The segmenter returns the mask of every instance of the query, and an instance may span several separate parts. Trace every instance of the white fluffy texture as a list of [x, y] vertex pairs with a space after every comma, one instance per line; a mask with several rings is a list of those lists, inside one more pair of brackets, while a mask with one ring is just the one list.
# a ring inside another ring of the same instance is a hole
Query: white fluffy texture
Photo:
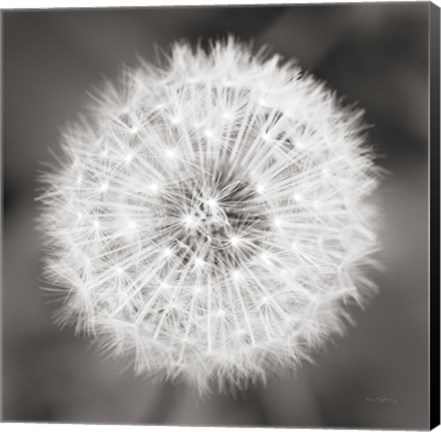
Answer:
[[208, 54], [183, 43], [176, 44], [162, 69], [146, 65], [125, 72], [116, 87], [108, 83], [95, 97], [88, 118], [72, 126], [63, 136], [64, 159], [59, 168], [44, 176], [43, 208], [40, 225], [47, 241], [47, 280], [62, 292], [63, 304], [58, 313], [59, 323], [75, 323], [77, 331], [91, 334], [102, 349], [122, 359], [141, 373], [171, 378], [183, 377], [204, 392], [212, 381], [237, 388], [286, 366], [294, 367], [333, 333], [341, 333], [348, 316], [343, 305], [352, 299], [360, 304], [376, 288], [364, 271], [376, 264], [372, 256], [378, 247], [373, 225], [376, 207], [365, 200], [377, 186], [377, 170], [362, 136], [361, 112], [341, 108], [332, 92], [292, 63], [282, 64], [278, 56], [268, 58], [262, 51], [253, 57], [250, 48], [231, 40], [214, 43]]

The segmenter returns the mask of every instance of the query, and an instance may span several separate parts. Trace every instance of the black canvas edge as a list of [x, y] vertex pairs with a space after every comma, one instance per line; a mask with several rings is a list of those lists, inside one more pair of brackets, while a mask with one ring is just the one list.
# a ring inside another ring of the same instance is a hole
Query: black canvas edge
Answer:
[[429, 107], [430, 183], [430, 225], [429, 229], [430, 245], [430, 334], [429, 385], [430, 391], [430, 429], [434, 428], [440, 424], [440, 7], [430, 2], [429, 12]]

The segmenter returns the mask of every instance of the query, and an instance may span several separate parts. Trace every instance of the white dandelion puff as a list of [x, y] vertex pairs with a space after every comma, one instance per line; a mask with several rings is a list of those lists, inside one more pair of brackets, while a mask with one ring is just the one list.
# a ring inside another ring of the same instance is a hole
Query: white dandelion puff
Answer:
[[47, 244], [46, 279], [62, 293], [63, 303], [57, 315], [60, 323], [74, 324], [77, 331], [91, 335], [104, 352], [122, 358], [139, 373], [175, 379], [181, 376], [204, 392], [213, 381], [239, 388], [286, 366], [295, 367], [332, 334], [341, 333], [348, 318], [345, 305], [350, 299], [360, 304], [376, 289], [365, 270], [375, 266], [374, 254], [378, 248], [374, 220], [377, 210], [369, 198], [377, 186], [379, 172], [363, 136], [360, 112], [341, 107], [332, 91], [292, 63], [281, 63], [279, 56], [253, 55], [250, 48], [231, 39], [215, 42], [208, 52], [181, 42], [174, 45], [166, 64], [160, 69], [146, 64], [125, 72], [116, 86], [109, 83], [94, 97], [89, 116], [63, 132], [64, 161], [53, 172], [44, 174], [40, 226]]

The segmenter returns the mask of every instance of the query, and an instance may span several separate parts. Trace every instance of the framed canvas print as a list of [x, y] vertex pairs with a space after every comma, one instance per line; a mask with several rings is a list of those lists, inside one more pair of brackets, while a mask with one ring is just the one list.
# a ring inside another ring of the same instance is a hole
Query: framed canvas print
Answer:
[[2, 10], [3, 273], [2, 296], [2, 418], [4, 422], [144, 425], [284, 427], [292, 428], [429, 429], [439, 424], [439, 8], [431, 2], [326, 4], [227, 5]]

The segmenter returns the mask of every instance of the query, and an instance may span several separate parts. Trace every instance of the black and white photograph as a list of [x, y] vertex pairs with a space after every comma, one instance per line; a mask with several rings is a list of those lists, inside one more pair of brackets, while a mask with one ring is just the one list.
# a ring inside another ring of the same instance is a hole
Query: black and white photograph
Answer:
[[226, 5], [12, 9], [1, 10], [2, 76], [3, 247], [1, 305], [2, 361], [1, 398], [2, 422], [95, 425], [198, 426], [429, 430], [439, 423], [439, 7], [429, 1], [256, 5]]

